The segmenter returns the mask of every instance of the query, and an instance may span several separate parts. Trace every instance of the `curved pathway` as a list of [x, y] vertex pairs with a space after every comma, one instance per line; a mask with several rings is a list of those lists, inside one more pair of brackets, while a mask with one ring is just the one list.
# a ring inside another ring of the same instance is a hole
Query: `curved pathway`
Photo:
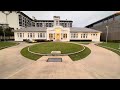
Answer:
[[7, 78], [14, 79], [18, 78], [25, 79], [29, 78], [38, 79], [77, 79], [106, 79], [119, 78], [120, 80], [120, 56], [119, 56], [113, 52], [108, 50], [101, 47], [95, 46], [94, 44], [84, 45], [91, 49], [91, 54], [87, 57], [81, 60], [77, 61], [73, 61], [67, 56], [62, 56], [63, 60], [63, 62], [46, 62], [48, 56], [44, 56], [39, 59], [40, 60], [35, 61], [29, 60], [20, 55], [20, 51], [21, 49], [30, 44], [21, 43], [20, 45], [7, 48], [3, 50], [0, 50], [0, 78]]

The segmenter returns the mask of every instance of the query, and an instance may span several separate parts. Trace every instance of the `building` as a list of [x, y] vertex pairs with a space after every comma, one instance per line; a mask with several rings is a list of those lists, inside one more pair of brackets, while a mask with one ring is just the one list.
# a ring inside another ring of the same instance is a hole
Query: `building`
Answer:
[[14, 31], [15, 42], [16, 41], [22, 41], [30, 39], [31, 40], [45, 40], [60, 41], [64, 41], [79, 40], [87, 40], [95, 42], [99, 42], [100, 40], [101, 31], [98, 31], [93, 29], [85, 28], [75, 27], [71, 27], [71, 25], [70, 24], [66, 26], [65, 23], [71, 23], [71, 21], [68, 21], [68, 22], [61, 20], [63, 21], [61, 21], [59, 16], [54, 16], [53, 18], [54, 20], [52, 21], [51, 19], [52, 23], [52, 26], [48, 24], [48, 26], [44, 27], [45, 26], [35, 27], [28, 27], [19, 29]]
[[101, 40], [106, 40], [107, 30], [106, 25], [108, 28], [108, 40], [111, 40], [109, 41], [113, 40], [117, 41], [115, 40], [120, 40], [120, 13], [118, 12], [114, 14], [100, 20], [91, 24], [86, 26], [88, 28], [94, 29], [97, 30], [102, 31], [101, 38]]
[[[31, 18], [22, 12], [20, 11], [11, 11], [9, 15], [7, 15], [7, 22], [11, 28], [14, 28], [15, 30], [28, 27], [53, 27], [54, 25], [54, 20], [38, 20], [34, 18], [36, 17], [33, 17]], [[60, 20], [60, 25], [64, 27], [72, 27], [72, 25], [73, 21], [69, 20]], [[4, 11], [0, 11], [0, 23], [6, 23], [6, 15], [2, 12]]]

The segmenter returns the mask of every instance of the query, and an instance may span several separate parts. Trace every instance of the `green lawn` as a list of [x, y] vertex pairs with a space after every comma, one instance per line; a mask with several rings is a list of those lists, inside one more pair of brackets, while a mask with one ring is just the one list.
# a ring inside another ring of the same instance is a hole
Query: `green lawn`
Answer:
[[69, 43], [57, 42], [45, 42], [47, 43], [36, 44], [30, 47], [30, 51], [43, 54], [50, 54], [52, 50], [53, 51], [61, 51], [62, 54], [64, 54], [76, 52], [81, 50], [84, 48], [80, 45], [76, 45], [78, 44]]
[[[51, 51], [57, 51], [58, 50], [63, 52], [61, 53], [69, 53], [78, 51], [83, 49], [84, 48], [80, 45], [75, 44], [71, 43], [56, 42], [45, 42], [47, 43], [36, 44], [30, 47], [30, 50], [35, 52], [42, 53], [51, 53]], [[74, 61], [82, 59], [88, 56], [91, 52], [91, 50], [90, 49], [86, 47], [85, 50], [80, 53], [72, 55], [69, 55], [70, 58]], [[26, 47], [21, 50], [21, 54], [25, 57], [30, 59], [35, 60], [39, 59], [41, 56], [40, 55], [36, 55], [29, 52], [28, 53], [28, 49], [27, 51], [28, 47]]]
[[1, 49], [12, 46], [18, 44], [14, 42], [0, 42], [0, 49]]
[[26, 47], [22, 49], [21, 52], [21, 53], [23, 56], [32, 60], [36, 60], [40, 58], [41, 56], [40, 55], [36, 55], [29, 52], [28, 53], [28, 49], [27, 51], [28, 47]]
[[[104, 42], [99, 44], [98, 45], [98, 46], [102, 45], [102, 46], [106, 46], [111, 48], [119, 50], [120, 51], [120, 49], [118, 49], [119, 47], [119, 45], [120, 43], [114, 43], [110, 42], [106, 43]], [[114, 50], [107, 48], [105, 49], [108, 49], [118, 54], [119, 56], [120, 54], [120, 52]], [[105, 48], [106, 47], [104, 47], [104, 48]]]
[[74, 61], [76, 61], [84, 58], [88, 56], [91, 52], [91, 50], [87, 47], [85, 47], [85, 50], [77, 54], [69, 55], [70, 58]]

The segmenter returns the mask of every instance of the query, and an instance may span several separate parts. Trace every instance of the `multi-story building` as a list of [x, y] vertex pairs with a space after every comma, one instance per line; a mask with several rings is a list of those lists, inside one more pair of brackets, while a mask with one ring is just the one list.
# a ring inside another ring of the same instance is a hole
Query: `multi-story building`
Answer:
[[[120, 40], [120, 13], [118, 12], [114, 14], [100, 20], [91, 24], [86, 26], [87, 28], [91, 28], [97, 30], [102, 31], [101, 38], [101, 40], [107, 40], [105, 39], [108, 38], [109, 41], [110, 40]], [[108, 30], [108, 37], [107, 36], [106, 38], [107, 33]]]
[[[54, 25], [54, 21], [56, 20], [38, 20], [34, 18], [36, 17], [31, 18], [22, 12], [20, 11], [10, 11], [12, 12], [8, 15], [7, 16], [7, 17], [6, 16], [3, 12], [4, 11], [0, 11], [0, 23], [5, 23], [8, 23], [10, 27], [14, 28], [15, 30], [18, 29], [29, 27], [53, 27]], [[60, 25], [64, 27], [72, 27], [72, 25], [73, 21], [69, 20], [60, 20]], [[7, 21], [8, 22], [6, 22], [6, 17], [7, 18]]]

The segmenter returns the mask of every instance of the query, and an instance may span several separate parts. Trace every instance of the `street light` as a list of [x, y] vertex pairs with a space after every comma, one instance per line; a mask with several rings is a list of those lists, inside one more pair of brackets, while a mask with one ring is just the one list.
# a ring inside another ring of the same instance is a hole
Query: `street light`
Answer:
[[6, 24], [8, 24], [7, 16], [12, 12], [10, 11], [2, 11], [6, 16]]
[[[3, 28], [3, 33], [4, 33], [4, 41], [5, 41], [5, 26], [7, 26], [8, 24], [7, 16], [11, 13], [11, 11], [2, 11], [2, 13], [4, 13], [6, 15], [6, 24], [3, 24], [2, 27]], [[4, 26], [5, 25], [5, 26]]]
[[0, 24], [2, 26], [4, 37], [4, 42], [5, 40], [5, 29], [8, 28], [8, 24]]
[[107, 44], [108, 36], [108, 26], [106, 26], [107, 31], [106, 38], [106, 42]]

